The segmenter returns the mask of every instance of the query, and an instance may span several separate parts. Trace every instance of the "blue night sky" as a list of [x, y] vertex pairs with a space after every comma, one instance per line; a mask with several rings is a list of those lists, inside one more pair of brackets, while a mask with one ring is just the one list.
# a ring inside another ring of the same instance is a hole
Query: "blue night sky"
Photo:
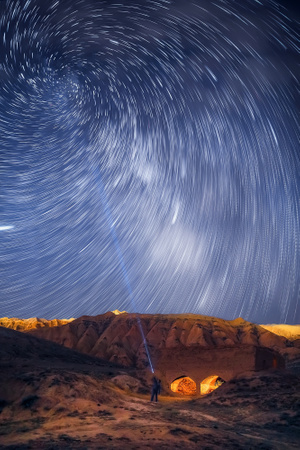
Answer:
[[300, 323], [300, 298], [299, 198], [300, 182], [299, 121], [299, 11], [294, 2], [261, 0], [132, 0], [3, 0], [0, 7], [0, 316], [62, 318], [99, 314], [116, 309], [146, 313], [196, 313], [231, 319], [238, 317], [261, 323]]

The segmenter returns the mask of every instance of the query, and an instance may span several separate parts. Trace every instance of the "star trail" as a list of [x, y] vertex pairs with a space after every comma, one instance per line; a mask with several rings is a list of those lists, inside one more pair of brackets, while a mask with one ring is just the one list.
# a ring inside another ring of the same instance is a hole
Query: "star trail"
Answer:
[[105, 0], [5, 0], [0, 2], [0, 241], [1, 250], [0, 316], [62, 318], [101, 314], [116, 309], [142, 313], [196, 313], [231, 319], [238, 317], [261, 323], [300, 323], [299, 181], [300, 177], [299, 130], [299, 9], [290, 2], [247, 0], [192, 0]]

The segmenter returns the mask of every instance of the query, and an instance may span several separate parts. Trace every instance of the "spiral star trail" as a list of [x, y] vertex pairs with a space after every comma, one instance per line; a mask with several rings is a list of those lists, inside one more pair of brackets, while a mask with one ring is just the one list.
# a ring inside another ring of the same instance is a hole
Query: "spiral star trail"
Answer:
[[113, 309], [133, 311], [124, 277], [125, 269], [138, 313], [196, 313], [231, 319], [241, 316], [250, 321], [300, 323], [299, 182], [299, 9], [291, 2], [214, 0], [136, 0], [130, 1], [72, 0], [7, 0], [0, 2], [0, 143], [1, 205], [0, 232], [1, 254], [0, 316], [61, 318], [100, 314]]

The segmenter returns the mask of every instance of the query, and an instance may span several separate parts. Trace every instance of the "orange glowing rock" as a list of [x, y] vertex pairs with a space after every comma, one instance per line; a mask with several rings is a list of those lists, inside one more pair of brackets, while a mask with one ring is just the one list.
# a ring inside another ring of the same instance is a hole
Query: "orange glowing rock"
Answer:
[[222, 385], [225, 382], [217, 375], [212, 375], [203, 380], [200, 385], [200, 391], [201, 395], [205, 395], [208, 394]]
[[196, 383], [189, 377], [184, 377], [186, 376], [178, 378], [171, 383], [171, 390], [174, 392], [179, 393], [185, 395], [196, 395]]

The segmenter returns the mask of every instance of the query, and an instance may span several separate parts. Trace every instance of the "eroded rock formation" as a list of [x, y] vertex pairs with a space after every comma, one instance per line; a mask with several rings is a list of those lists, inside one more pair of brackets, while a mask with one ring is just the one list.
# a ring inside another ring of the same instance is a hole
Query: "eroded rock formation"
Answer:
[[[264, 327], [246, 321], [240, 318], [230, 321], [199, 315], [143, 315], [109, 312], [98, 316], [84, 316], [63, 324], [59, 320], [55, 326], [55, 321], [48, 322], [41, 319], [27, 323], [27, 328], [23, 325], [27, 321], [15, 322], [13, 326], [24, 326], [24, 330], [35, 335], [89, 355], [127, 366], [131, 366], [148, 371], [150, 377], [149, 362], [139, 327], [138, 318], [143, 329], [154, 369], [163, 380], [165, 385], [170, 386], [173, 381], [180, 377], [191, 377], [196, 383], [198, 393], [200, 389], [200, 383], [206, 378], [211, 376], [220, 377], [226, 381], [244, 372], [256, 370], [267, 370], [271, 368], [283, 368], [287, 359], [291, 360], [299, 358], [300, 350], [297, 346], [297, 340], [290, 340], [285, 337], [273, 333]], [[33, 323], [42, 325], [34, 330]]]
[[[138, 315], [145, 335], [154, 368], [168, 386], [177, 378], [183, 376], [190, 376], [197, 384], [197, 393], [202, 380], [209, 376], [218, 376], [226, 381], [241, 373], [253, 370], [261, 370], [284, 367], [284, 359], [282, 355], [299, 355], [299, 349], [294, 347], [294, 343], [283, 336], [277, 335], [260, 326], [246, 321], [240, 318], [232, 321], [228, 321], [212, 317], [195, 315]], [[46, 328], [31, 331], [33, 334], [87, 354], [128, 366], [134, 366], [141, 369], [149, 369], [149, 363], [138, 324], [137, 315], [125, 313], [118, 315], [111, 312], [94, 317], [84, 316], [60, 327]]]
[[[139, 315], [140, 320], [152, 355], [159, 350], [179, 348], [192, 349], [196, 347], [204, 349], [231, 348], [242, 346], [255, 346], [271, 348], [282, 353], [288, 348], [293, 348], [294, 344], [284, 336], [280, 336], [269, 331], [261, 326], [248, 322], [240, 318], [232, 321], [228, 321], [212, 317], [196, 315]], [[136, 364], [136, 359], [144, 358], [145, 352], [137, 320], [137, 315], [125, 313], [119, 315], [109, 312], [103, 315], [95, 316], [83, 316], [59, 327], [45, 327], [31, 332], [41, 337], [95, 356], [128, 365]]]

